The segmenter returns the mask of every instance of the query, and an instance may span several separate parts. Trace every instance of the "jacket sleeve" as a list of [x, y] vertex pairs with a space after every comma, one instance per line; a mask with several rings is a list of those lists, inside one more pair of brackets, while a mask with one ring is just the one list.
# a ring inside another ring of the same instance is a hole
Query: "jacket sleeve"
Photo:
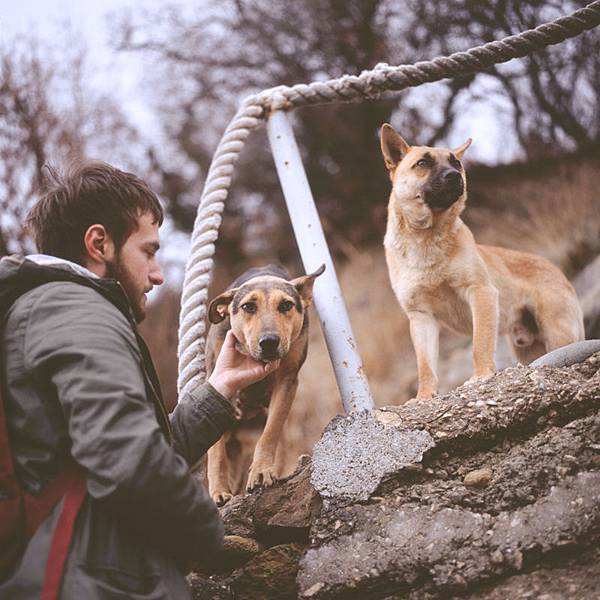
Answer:
[[27, 365], [41, 386], [48, 386], [62, 406], [72, 446], [71, 451], [73, 458], [88, 471], [88, 491], [91, 497], [102, 503], [127, 527], [132, 528], [143, 541], [157, 546], [178, 560], [203, 560], [221, 549], [223, 536], [223, 526], [217, 509], [204, 487], [190, 475], [188, 463], [167, 442], [161, 432], [152, 406], [146, 397], [139, 349], [129, 322], [113, 305], [92, 289], [74, 283], [50, 284], [30, 309], [25, 338], [25, 354]]
[[194, 465], [234, 422], [232, 404], [208, 383], [203, 383], [182, 398], [170, 416], [175, 448], [187, 461], [189, 465]]

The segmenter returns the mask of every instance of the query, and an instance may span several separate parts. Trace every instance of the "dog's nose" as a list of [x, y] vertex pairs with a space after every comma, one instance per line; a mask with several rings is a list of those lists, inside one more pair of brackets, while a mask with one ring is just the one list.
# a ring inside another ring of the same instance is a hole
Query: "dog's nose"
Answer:
[[455, 170], [448, 170], [444, 175], [444, 179], [446, 183], [453, 184], [457, 184], [462, 180], [461, 176], [459, 172]]
[[259, 344], [261, 351], [265, 354], [274, 354], [278, 349], [280, 341], [280, 337], [276, 335], [272, 334], [262, 336], [259, 340]]

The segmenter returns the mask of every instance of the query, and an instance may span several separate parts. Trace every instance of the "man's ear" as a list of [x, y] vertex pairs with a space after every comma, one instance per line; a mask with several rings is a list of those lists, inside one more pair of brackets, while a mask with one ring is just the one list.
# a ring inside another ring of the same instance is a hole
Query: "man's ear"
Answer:
[[103, 271], [106, 263], [111, 261], [114, 258], [115, 250], [114, 242], [102, 224], [94, 224], [89, 226], [84, 235], [83, 239], [85, 251], [84, 262], [86, 267], [94, 271], [98, 270]]
[[390, 124], [386, 123], [382, 126], [380, 133], [380, 140], [382, 152], [386, 166], [390, 172], [394, 170], [398, 164], [411, 149], [407, 142], [400, 136]]
[[229, 314], [229, 306], [238, 288], [228, 290], [221, 294], [211, 301], [208, 310], [209, 321], [214, 324], [222, 322]]
[[453, 153], [457, 156], [459, 160], [461, 160], [465, 152], [471, 144], [473, 139], [469, 138], [468, 137], [467, 141], [457, 148], [453, 150]]
[[304, 276], [293, 279], [290, 283], [295, 286], [296, 289], [299, 293], [304, 308], [308, 308], [312, 304], [313, 294], [313, 288], [315, 279], [325, 271], [325, 264], [323, 264], [314, 272]]

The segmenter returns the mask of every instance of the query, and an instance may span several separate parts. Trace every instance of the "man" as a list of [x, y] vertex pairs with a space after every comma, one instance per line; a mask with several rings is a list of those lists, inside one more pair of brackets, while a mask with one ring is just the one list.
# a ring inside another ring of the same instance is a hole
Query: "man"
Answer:
[[[64, 566], [56, 584], [61, 600], [187, 598], [190, 593], [183, 574], [186, 563], [214, 559], [222, 547], [223, 528], [217, 509], [205, 490], [188, 471], [233, 422], [233, 410], [228, 400], [238, 390], [266, 376], [278, 363], [264, 364], [237, 353], [233, 336], [228, 336], [210, 379], [181, 400], [169, 418], [165, 412], [151, 359], [135, 325], [145, 316], [147, 292], [164, 281], [156, 257], [163, 214], [157, 197], [141, 179], [102, 163], [87, 163], [75, 169], [64, 179], [53, 173], [53, 184], [28, 215], [28, 223], [41, 254], [22, 259], [10, 257], [0, 261], [0, 299], [2, 374], [7, 424], [16, 474], [22, 487], [36, 499], [66, 471], [80, 473], [83, 503], [76, 513]], [[35, 530], [10, 577], [0, 584], [0, 599], [39, 598], [52, 574], [55, 538], [70, 500], [67, 494]]]

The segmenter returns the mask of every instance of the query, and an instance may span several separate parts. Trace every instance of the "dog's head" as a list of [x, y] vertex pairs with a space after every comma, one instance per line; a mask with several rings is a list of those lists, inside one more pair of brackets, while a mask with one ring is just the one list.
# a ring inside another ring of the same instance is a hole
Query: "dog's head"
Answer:
[[397, 209], [403, 213], [411, 226], [420, 229], [432, 228], [437, 216], [450, 212], [457, 217], [463, 209], [466, 199], [466, 179], [461, 160], [471, 142], [470, 138], [462, 145], [454, 150], [421, 146], [411, 146], [387, 123], [382, 126], [380, 137], [382, 153], [392, 181], [392, 199]]
[[232, 330], [238, 342], [237, 347], [241, 352], [261, 361], [272, 361], [284, 357], [300, 334], [304, 323], [305, 312], [312, 303], [314, 282], [316, 278], [324, 272], [325, 264], [313, 273], [289, 281], [283, 278], [267, 275], [257, 276], [232, 289], [226, 291], [217, 297], [209, 304], [209, 321], [214, 324], [219, 323], [229, 316]]

